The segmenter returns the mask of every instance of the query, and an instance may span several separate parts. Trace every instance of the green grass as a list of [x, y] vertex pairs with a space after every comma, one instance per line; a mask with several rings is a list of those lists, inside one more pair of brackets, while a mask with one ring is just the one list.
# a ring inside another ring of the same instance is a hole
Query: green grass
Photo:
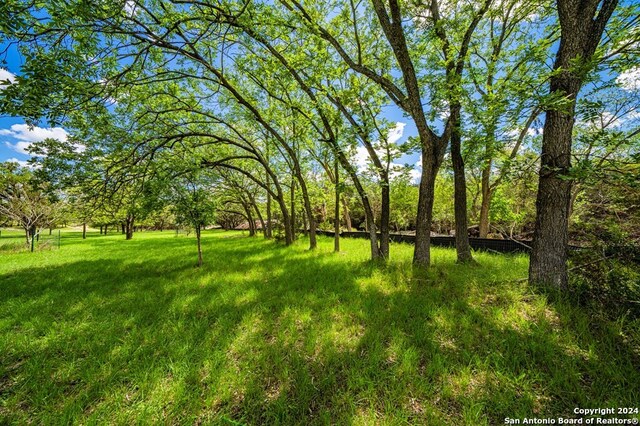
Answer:
[[321, 237], [318, 251], [309, 253], [303, 240], [291, 248], [230, 232], [206, 232], [203, 241], [205, 267], [195, 268], [195, 239], [167, 232], [137, 233], [131, 242], [119, 235], [99, 236], [93, 231], [84, 242], [77, 233], [63, 233], [62, 248], [28, 252], [0, 251], [0, 423], [81, 424], [372, 424], [502, 424], [505, 417], [570, 416], [575, 407], [637, 406], [640, 395], [637, 349], [624, 341], [619, 323], [596, 322], [569, 302], [550, 301], [516, 280], [526, 276], [527, 258], [476, 253], [480, 267], [456, 265], [453, 250], [433, 249], [433, 267], [426, 273], [410, 268], [412, 246], [393, 244], [391, 263], [379, 267], [367, 261], [367, 241], [342, 239], [343, 253], [332, 254], [332, 240]]

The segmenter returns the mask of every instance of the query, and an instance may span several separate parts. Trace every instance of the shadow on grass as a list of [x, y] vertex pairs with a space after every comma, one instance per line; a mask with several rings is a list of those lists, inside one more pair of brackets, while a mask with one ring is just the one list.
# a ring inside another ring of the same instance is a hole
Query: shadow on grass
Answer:
[[[58, 268], [42, 267], [19, 271], [0, 277], [0, 329], [5, 341], [0, 346], [0, 418], [10, 422], [65, 423], [70, 421], [202, 423], [295, 424], [407, 423], [412, 424], [497, 424], [509, 417], [570, 415], [574, 407], [626, 405], [639, 401], [637, 371], [627, 349], [618, 345], [612, 330], [592, 331], [583, 318], [562, 306], [554, 310], [539, 297], [504, 283], [491, 283], [497, 272], [488, 265], [481, 269], [446, 264], [418, 277], [403, 262], [379, 268], [367, 262], [349, 261], [329, 253], [311, 253], [254, 239], [232, 237], [206, 240], [206, 265], [203, 269], [194, 268], [189, 240], [163, 238], [159, 244], [134, 239], [119, 246], [117, 255], [71, 262]], [[105, 251], [114, 243], [106, 239], [90, 243]], [[142, 253], [140, 260], [130, 259], [130, 253]]]

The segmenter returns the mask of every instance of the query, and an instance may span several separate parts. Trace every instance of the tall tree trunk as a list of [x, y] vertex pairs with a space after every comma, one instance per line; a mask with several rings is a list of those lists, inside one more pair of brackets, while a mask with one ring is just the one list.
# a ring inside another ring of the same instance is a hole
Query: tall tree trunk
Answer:
[[251, 207], [248, 203], [242, 202], [243, 209], [244, 209], [247, 216], [248, 223], [249, 227], [249, 236], [251, 237], [255, 236], [256, 232], [255, 227], [255, 221], [251, 212]]
[[489, 215], [492, 193], [490, 183], [490, 179], [492, 160], [488, 159], [482, 171], [481, 184], [481, 203], [479, 223], [479, 238], [486, 238], [489, 232]]
[[252, 202], [253, 206], [261, 226], [261, 228], [263, 232], [263, 236], [267, 239], [267, 234], [265, 222], [261, 213], [256, 203]]
[[100, 225], [100, 235], [103, 235], [103, 225]]
[[425, 145], [423, 142], [422, 147], [422, 171], [419, 192], [418, 207], [416, 219], [416, 230], [413, 260], [414, 265], [421, 267], [428, 267], [430, 264], [430, 238], [435, 190], [435, 182], [438, 169], [441, 161], [433, 149], [425, 149]]
[[126, 219], [125, 226], [126, 224], [126, 240], [130, 240], [133, 238], [134, 228], [135, 219], [133, 215], [129, 214]]
[[30, 233], [31, 251], [32, 252], [34, 252], [36, 235], [36, 227], [35, 225], [31, 225], [29, 232]]
[[461, 134], [460, 111], [460, 105], [453, 104], [450, 120], [453, 120], [453, 130], [451, 136], [451, 155], [454, 174], [454, 205], [455, 227], [456, 231], [455, 238], [458, 263], [468, 263], [473, 261], [469, 240], [468, 232], [467, 211], [467, 200], [466, 181], [464, 163], [461, 152]]
[[201, 246], [201, 225], [197, 224], [195, 228], [196, 234], [197, 243], [198, 257], [198, 262], [197, 267], [201, 267], [203, 263], [202, 251]]
[[388, 176], [385, 172], [385, 178], [382, 183], [381, 192], [381, 211], [380, 232], [381, 230], [380, 239], [380, 254], [383, 259], [389, 259], [389, 238], [390, 228], [389, 224], [390, 218], [390, 189]]
[[293, 228], [291, 224], [292, 218], [286, 204], [285, 195], [278, 181], [274, 177], [273, 182], [274, 187], [275, 186], [276, 190], [274, 194], [275, 200], [280, 208], [281, 213], [282, 217], [282, 223], [285, 235], [285, 244], [288, 245], [292, 244], [294, 240], [294, 233], [292, 232]]
[[290, 213], [287, 207], [286, 202], [282, 193], [278, 191], [278, 196], [276, 199], [281, 211], [283, 228], [285, 233], [285, 244], [288, 245], [292, 244], [294, 240], [294, 233], [292, 232], [293, 228], [291, 224], [291, 218]]
[[[267, 217], [266, 228], [266, 238], [272, 238], [272, 223], [271, 200], [271, 195], [269, 191], [267, 191], [266, 206], [266, 213]], [[270, 188], [270, 177], [267, 172], [266, 181], [266, 186]]]
[[556, 55], [553, 74], [550, 80], [550, 93], [565, 98], [568, 102], [546, 109], [542, 146], [538, 191], [536, 201], [536, 218], [533, 243], [529, 269], [529, 282], [533, 284], [548, 284], [565, 289], [568, 284], [567, 255], [568, 245], [568, 222], [572, 183], [568, 176], [571, 165], [572, 130], [574, 123], [576, 99], [584, 79], [592, 64], [589, 64], [598, 45], [605, 27], [617, 4], [616, 0], [600, 0], [557, 0], [558, 12], [561, 31], [560, 45]]
[[82, 237], [82, 239], [86, 239], [86, 222], [83, 222]]
[[294, 241], [297, 240], [296, 223], [295, 197], [295, 188], [296, 182], [293, 174], [291, 178], [290, 195], [290, 205], [291, 227], [292, 237]]
[[337, 159], [334, 160], [335, 199], [334, 222], [334, 252], [340, 252], [340, 184], [339, 167], [339, 163]]
[[348, 232], [352, 232], [352, 225], [351, 220], [348, 203], [346, 196], [342, 195], [344, 196], [341, 197], [343, 206], [342, 207], [345, 226]]
[[[297, 162], [297, 158], [294, 158], [295, 166], [294, 174], [300, 187], [304, 205], [304, 212], [306, 212], [308, 221], [309, 243], [309, 249], [313, 250], [317, 247], [316, 228], [316, 221], [310, 200], [307, 187], [306, 182]], [[294, 200], [293, 191], [295, 187], [295, 182], [292, 178], [292, 208], [294, 204]]]
[[[338, 145], [336, 141], [332, 141], [333, 145], [334, 153], [338, 158], [344, 170], [348, 173], [351, 178], [362, 203], [365, 216], [365, 221], [367, 229], [369, 233], [371, 260], [376, 260], [380, 258], [380, 253], [374, 219], [373, 210], [367, 194], [354, 168]], [[351, 226], [351, 221], [349, 220], [347, 225]]]

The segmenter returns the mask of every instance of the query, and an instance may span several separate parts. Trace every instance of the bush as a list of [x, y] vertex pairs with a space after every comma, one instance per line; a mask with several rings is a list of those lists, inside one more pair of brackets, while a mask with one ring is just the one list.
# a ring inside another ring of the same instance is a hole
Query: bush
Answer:
[[640, 319], [640, 247], [633, 243], [608, 245], [586, 250], [581, 250], [572, 254], [571, 259], [574, 268], [571, 276], [572, 288], [575, 293], [580, 304], [594, 309], [611, 319], [625, 317], [632, 319]]

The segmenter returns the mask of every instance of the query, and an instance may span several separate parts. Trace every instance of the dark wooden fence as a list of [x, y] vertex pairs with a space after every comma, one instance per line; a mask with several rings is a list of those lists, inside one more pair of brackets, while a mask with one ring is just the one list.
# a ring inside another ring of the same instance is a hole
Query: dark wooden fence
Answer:
[[[469, 237], [470, 244], [473, 249], [480, 250], [484, 250], [505, 253], [530, 252], [531, 241], [527, 240], [493, 239], [477, 238]], [[455, 247], [455, 236], [431, 236], [431, 243], [433, 246], [444, 247]], [[415, 241], [415, 235], [394, 234], [390, 234], [390, 240], [394, 242], [401, 242], [413, 244]], [[369, 233], [361, 231], [351, 232], [343, 232], [339, 235], [346, 238], [360, 238], [369, 239]], [[318, 234], [333, 237], [335, 232], [331, 231], [317, 230]]]

